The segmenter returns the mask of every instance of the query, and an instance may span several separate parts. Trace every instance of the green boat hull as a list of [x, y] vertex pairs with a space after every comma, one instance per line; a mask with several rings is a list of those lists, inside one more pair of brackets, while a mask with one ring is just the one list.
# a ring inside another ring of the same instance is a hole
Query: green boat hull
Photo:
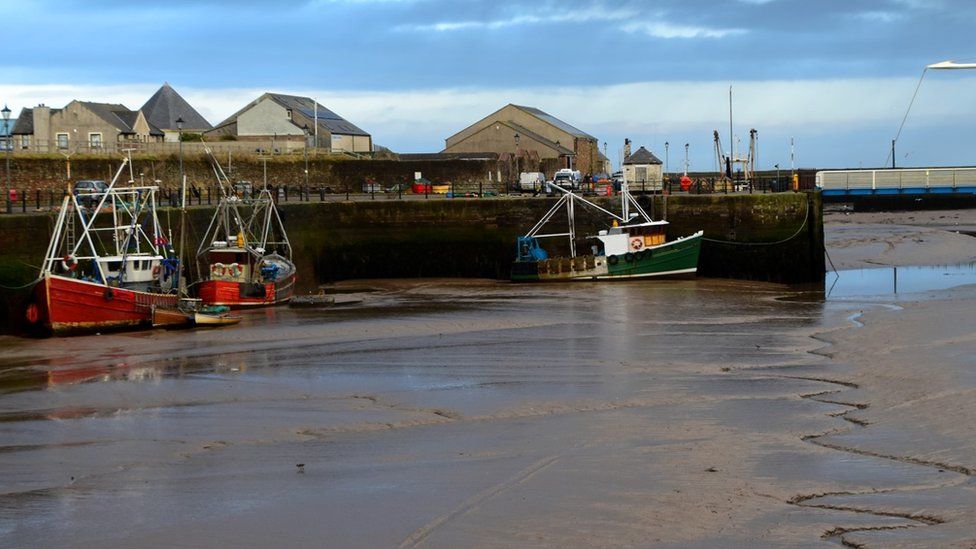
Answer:
[[614, 256], [579, 256], [575, 258], [553, 258], [535, 262], [517, 261], [513, 263], [511, 279], [520, 282], [588, 280], [605, 280], [679, 276], [691, 276], [696, 273], [699, 259], [702, 235], [698, 234], [637, 252]]

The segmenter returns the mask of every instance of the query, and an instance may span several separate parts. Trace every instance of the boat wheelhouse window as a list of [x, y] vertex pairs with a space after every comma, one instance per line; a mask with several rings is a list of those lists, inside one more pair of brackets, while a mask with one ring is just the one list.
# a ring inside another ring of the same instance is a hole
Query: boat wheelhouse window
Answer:
[[118, 271], [121, 265], [121, 261], [108, 261], [107, 264], [108, 270], [113, 271]]

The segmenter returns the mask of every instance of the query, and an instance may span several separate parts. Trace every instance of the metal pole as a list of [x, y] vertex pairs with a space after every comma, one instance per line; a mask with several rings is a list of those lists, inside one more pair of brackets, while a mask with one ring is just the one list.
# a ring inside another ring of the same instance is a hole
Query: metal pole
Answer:
[[669, 143], [667, 140], [665, 143], [666, 154], [665, 165], [665, 176], [667, 175], [669, 171], [668, 167], [669, 157]]
[[12, 146], [12, 142], [9, 130], [9, 120], [5, 120], [5, 129], [7, 140], [6, 144], [7, 148], [5, 155], [6, 171], [6, 189], [4, 199], [6, 202], [6, 209], [8, 214], [11, 213], [11, 205], [9, 201], [9, 195], [11, 187], [10, 166], [10, 157]]
[[[732, 87], [730, 84], [729, 93], [729, 120], [730, 136], [729, 134], [730, 142], [729, 140], [730, 149], [734, 147], [733, 126], [733, 102]], [[734, 150], [730, 152], [730, 156], [734, 163]]]
[[[178, 128], [179, 150], [179, 167], [180, 181], [181, 189], [185, 184], [185, 177], [183, 161], [183, 156], [182, 123], [180, 123]], [[181, 195], [181, 208], [185, 208], [185, 204], [183, 203], [184, 197], [182, 192]]]
[[896, 168], [895, 151], [896, 140], [892, 138], [891, 144], [891, 148], [892, 164], [891, 166], [893, 169]]

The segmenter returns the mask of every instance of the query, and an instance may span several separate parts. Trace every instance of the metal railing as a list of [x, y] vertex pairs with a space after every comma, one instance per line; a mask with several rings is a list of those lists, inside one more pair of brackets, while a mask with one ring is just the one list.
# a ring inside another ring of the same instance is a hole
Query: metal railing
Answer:
[[[177, 141], [152, 141], [148, 142], [135, 140], [107, 141], [96, 143], [75, 140], [60, 143], [55, 139], [39, 141], [32, 138], [25, 146], [19, 136], [14, 136], [10, 151], [14, 156], [26, 154], [99, 155], [117, 155], [124, 151], [130, 151], [134, 154], [162, 155], [179, 154], [181, 144]], [[302, 140], [273, 139], [265, 140], [240, 140], [226, 141], [214, 139], [206, 141], [183, 141], [183, 155], [197, 155], [205, 153], [205, 148], [209, 148], [214, 154], [238, 153], [247, 153], [273, 155], [303, 155], [306, 151], [310, 154], [328, 154], [348, 156], [354, 158], [366, 158], [371, 153], [346, 151], [339, 149], [334, 150], [324, 147], [305, 146]]]
[[976, 167], [960, 167], [956, 168], [909, 168], [866, 170], [830, 170], [816, 172], [816, 186], [826, 192], [873, 192], [891, 190], [920, 190], [970, 188], [976, 186]]
[[[280, 203], [398, 200], [493, 199], [515, 196], [547, 198], [554, 195], [532, 191], [514, 191], [499, 182], [468, 182], [422, 185], [423, 192], [414, 192], [410, 185], [403, 183], [386, 187], [378, 184], [348, 184], [335, 187], [324, 185], [269, 185], [275, 200]], [[740, 194], [782, 192], [791, 190], [787, 178], [755, 178], [751, 185], [718, 178], [697, 178], [684, 187], [679, 181], [669, 178], [657, 182], [639, 181], [629, 185], [632, 194]], [[59, 190], [47, 189], [16, 189], [5, 197], [6, 208], [0, 208], [0, 212], [25, 213], [29, 211], [53, 211], [60, 206], [67, 192], [63, 187]], [[190, 185], [187, 190], [187, 206], [212, 206], [218, 203], [221, 193], [217, 185], [199, 186]], [[160, 206], [178, 207], [180, 193], [177, 187], [160, 186], [158, 195]], [[576, 191], [586, 196], [606, 196], [618, 194], [611, 184], [592, 184]], [[235, 190], [237, 198], [244, 202], [260, 193], [260, 184]]]

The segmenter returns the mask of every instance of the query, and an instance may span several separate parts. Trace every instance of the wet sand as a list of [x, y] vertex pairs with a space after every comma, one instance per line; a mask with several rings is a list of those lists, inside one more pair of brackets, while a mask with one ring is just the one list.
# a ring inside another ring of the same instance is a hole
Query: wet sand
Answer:
[[281, 309], [250, 312], [238, 329], [188, 332], [153, 332], [38, 341], [3, 338], [0, 401], [0, 545], [15, 547], [241, 546], [356, 547], [822, 546], [844, 542], [880, 546], [972, 546], [973, 534], [973, 388], [972, 291], [956, 289], [918, 297], [895, 308], [884, 302], [824, 302], [811, 293], [776, 285], [698, 279], [649, 283], [521, 285], [487, 281], [350, 282], [346, 287], [376, 285], [358, 305], [315, 311]]

